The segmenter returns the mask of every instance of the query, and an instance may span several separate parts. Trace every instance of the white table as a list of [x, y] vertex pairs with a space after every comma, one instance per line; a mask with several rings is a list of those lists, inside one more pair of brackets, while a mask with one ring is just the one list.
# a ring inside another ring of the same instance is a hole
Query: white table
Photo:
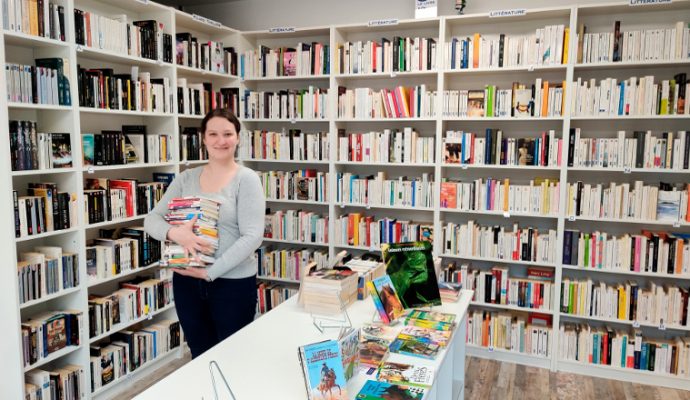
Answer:
[[[214, 359], [221, 368], [238, 400], [270, 400], [306, 399], [307, 395], [298, 355], [298, 346], [338, 337], [338, 329], [328, 329], [322, 334], [313, 325], [312, 317], [298, 304], [295, 296], [157, 383], [135, 398], [140, 400], [181, 399], [215, 399], [208, 363]], [[388, 360], [430, 366], [436, 369], [436, 376], [433, 387], [425, 398], [429, 400], [464, 399], [466, 318], [472, 292], [463, 289], [459, 302], [447, 303], [432, 309], [440, 312], [456, 314], [457, 325], [451, 342], [433, 361], [391, 353]], [[371, 321], [375, 309], [370, 298], [350, 305], [348, 312], [355, 328]], [[362, 373], [353, 377], [347, 384], [348, 396], [353, 399], [367, 380], [376, 378]], [[216, 372], [216, 379], [220, 399], [230, 399], [229, 395], [222, 383], [222, 379]]]

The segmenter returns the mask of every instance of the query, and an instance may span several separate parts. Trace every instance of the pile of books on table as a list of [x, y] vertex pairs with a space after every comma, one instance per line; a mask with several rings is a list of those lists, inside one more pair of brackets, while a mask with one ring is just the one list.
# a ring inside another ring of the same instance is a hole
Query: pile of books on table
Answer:
[[342, 312], [348, 306], [357, 300], [357, 287], [358, 277], [357, 273], [351, 270], [331, 269], [321, 269], [312, 271], [305, 275], [300, 286], [300, 301], [304, 306], [305, 310], [311, 313], [326, 315], [334, 315]]

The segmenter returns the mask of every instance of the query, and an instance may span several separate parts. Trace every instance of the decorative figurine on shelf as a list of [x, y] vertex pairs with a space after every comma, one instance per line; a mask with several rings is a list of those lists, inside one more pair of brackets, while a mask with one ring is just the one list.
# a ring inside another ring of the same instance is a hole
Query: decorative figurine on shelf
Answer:
[[455, 0], [455, 8], [458, 13], [458, 15], [463, 15], [464, 11], [464, 9], [466, 6], [466, 0]]

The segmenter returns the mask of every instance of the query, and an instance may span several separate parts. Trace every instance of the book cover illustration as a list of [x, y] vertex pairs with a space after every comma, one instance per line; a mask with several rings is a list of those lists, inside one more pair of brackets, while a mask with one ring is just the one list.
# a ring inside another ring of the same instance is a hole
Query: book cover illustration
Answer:
[[437, 344], [443, 347], [447, 345], [453, 332], [449, 330], [439, 330], [410, 325], [404, 327], [398, 336], [398, 338], [408, 340], [415, 340], [424, 342]]
[[299, 347], [299, 353], [300, 361], [302, 365], [309, 400], [347, 400], [346, 382], [340, 348], [337, 341], [330, 340]]
[[371, 323], [365, 324], [361, 327], [362, 338], [371, 338], [382, 339], [388, 341], [389, 343], [395, 339], [398, 333], [396, 328], [391, 327], [386, 325], [375, 323]]
[[53, 133], [51, 137], [52, 146], [51, 153], [52, 168], [68, 168], [72, 167], [72, 156], [71, 149], [70, 134], [66, 133]]
[[452, 330], [454, 326], [455, 315], [437, 312], [420, 310], [412, 310], [408, 315], [405, 320], [406, 325], [412, 325], [430, 329], [443, 330]]
[[657, 221], [678, 221], [680, 215], [681, 191], [671, 191], [661, 190], [658, 192], [657, 215]]
[[444, 141], [444, 162], [447, 164], [460, 164], [462, 160], [461, 158], [462, 152], [462, 143], [460, 138], [451, 137], [453, 138], [446, 138]]
[[384, 339], [371, 337], [364, 337], [359, 345], [359, 353], [360, 363], [365, 365], [377, 367], [386, 356], [388, 354], [390, 341]]
[[468, 117], [484, 117], [485, 113], [484, 101], [485, 99], [485, 94], [484, 90], [470, 90], [468, 94], [468, 100], [467, 105], [468, 113]]
[[424, 358], [434, 360], [442, 346], [438, 344], [429, 342], [429, 341], [413, 339], [403, 339], [399, 337], [393, 341], [389, 347], [391, 352], [406, 355]]
[[390, 321], [394, 320], [401, 316], [404, 312], [403, 306], [391, 280], [390, 276], [386, 275], [375, 279], [372, 282], [375, 288], [385, 313]]
[[516, 104], [515, 105], [514, 115], [517, 117], [530, 117], [532, 113], [531, 114], [532, 97], [532, 93], [531, 89], [522, 88], [516, 90], [515, 99]]
[[391, 321], [387, 314], [382, 302], [374, 285], [372, 281], [367, 281], [365, 284], [371, 295], [371, 298], [374, 304], [375, 308], [379, 315], [381, 322], [388, 325]]
[[348, 380], [354, 375], [358, 365], [358, 348], [360, 337], [360, 333], [358, 329], [348, 328], [350, 329], [340, 333], [339, 344], [341, 351], [341, 355], [343, 362], [343, 367], [345, 379]]
[[422, 400], [426, 392], [425, 388], [403, 385], [393, 384], [391, 383], [368, 380], [357, 395], [355, 399], [362, 400]]
[[390, 278], [404, 308], [422, 307], [426, 306], [441, 305], [441, 300], [431, 250], [432, 244], [426, 241], [391, 244], [382, 244], [382, 250], [386, 271]]
[[435, 372], [433, 368], [425, 366], [419, 366], [407, 364], [390, 362], [383, 362], [379, 368], [377, 378], [379, 381], [391, 383], [425, 387], [430, 387], [433, 383]]
[[95, 165], [95, 159], [94, 161], [95, 153], [95, 143], [94, 134], [88, 133], [82, 135], [83, 158], [83, 162], [84, 166]]

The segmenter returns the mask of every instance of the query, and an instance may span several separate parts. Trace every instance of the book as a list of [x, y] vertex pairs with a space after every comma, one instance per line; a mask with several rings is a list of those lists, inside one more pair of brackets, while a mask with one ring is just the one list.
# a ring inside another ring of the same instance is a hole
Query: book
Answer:
[[391, 362], [383, 362], [378, 370], [377, 380], [381, 382], [386, 382], [396, 384], [400, 384], [424, 387], [430, 387], [433, 383], [435, 374], [435, 370], [431, 367]]
[[428, 359], [435, 359], [436, 356], [441, 348], [440, 344], [433, 343], [427, 340], [419, 340], [415, 338], [410, 339], [408, 338], [403, 338], [397, 337], [391, 344], [389, 348], [391, 352], [406, 355]]
[[94, 133], [83, 133], [82, 136], [83, 160], [85, 166], [95, 165], [95, 152]]
[[470, 90], [468, 94], [467, 106], [468, 112], [468, 117], [484, 117], [485, 113], [484, 101], [485, 99], [485, 92], [482, 90]]
[[391, 244], [382, 244], [382, 250], [386, 271], [390, 278], [404, 308], [420, 307], [434, 305], [442, 305], [431, 250], [432, 244], [426, 241]]
[[53, 133], [51, 136], [52, 147], [51, 152], [51, 160], [52, 168], [68, 168], [72, 167], [72, 159], [70, 135], [69, 133]]
[[415, 340], [430, 343], [437, 344], [442, 347], [446, 347], [452, 335], [452, 330], [438, 330], [412, 325], [405, 326], [397, 337], [398, 339], [411, 340]]
[[340, 349], [337, 341], [333, 340], [329, 340], [298, 347], [298, 352], [307, 391], [308, 399], [313, 400], [329, 399], [330, 400], [347, 400], [346, 381], [343, 369], [343, 363]]
[[678, 221], [680, 215], [681, 191], [673, 191], [661, 190], [658, 192], [657, 215], [657, 221]]
[[358, 346], [359, 358], [360, 365], [361, 364], [372, 367], [377, 367], [388, 354], [389, 350], [390, 341], [381, 338], [369, 337], [364, 336]]
[[426, 392], [425, 388], [395, 384], [370, 380], [365, 383], [365, 384], [355, 398], [359, 400], [388, 400], [392, 399], [399, 400], [419, 400], [423, 399]]
[[393, 321], [402, 315], [404, 310], [401, 302], [391, 280], [390, 276], [384, 274], [384, 276], [371, 280], [376, 292], [376, 296], [371, 295], [373, 298], [377, 298], [381, 301], [374, 304], [378, 307], [382, 307], [384, 313], [389, 321]]
[[397, 335], [397, 330], [390, 326], [378, 323], [366, 323], [361, 328], [361, 334], [363, 339], [369, 338], [382, 339], [389, 342], [393, 341]]
[[353, 377], [357, 369], [359, 360], [358, 353], [358, 347], [360, 339], [360, 330], [352, 328], [344, 328], [339, 335], [338, 343], [341, 350], [341, 354], [343, 362], [343, 367], [345, 379], [346, 381]]

